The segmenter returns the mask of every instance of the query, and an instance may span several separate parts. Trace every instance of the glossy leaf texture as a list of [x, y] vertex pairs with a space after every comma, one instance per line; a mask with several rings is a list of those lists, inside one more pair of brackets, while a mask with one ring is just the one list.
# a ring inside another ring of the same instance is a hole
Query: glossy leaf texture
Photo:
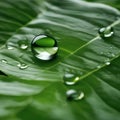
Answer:
[[84, 1], [95, 2], [107, 4], [114, 7], [118, 9], [120, 9], [120, 1], [118, 0], [108, 0], [110, 1], [106, 0], [86, 0]]
[[[119, 17], [120, 13], [117, 9], [103, 4], [86, 2], [79, 0], [61, 0], [63, 1], [55, 0], [1, 0], [0, 3], [0, 53], [0, 119], [7, 120], [53, 120], [103, 120], [120, 120], [120, 107], [119, 103], [120, 97], [120, 58], [120, 21]], [[47, 61], [42, 61], [35, 58], [32, 53], [31, 48], [31, 42], [35, 36], [42, 34], [46, 34], [56, 38], [59, 49], [57, 56], [53, 60]], [[75, 100], [69, 101], [67, 98], [66, 91], [70, 89], [84, 92], [84, 98], [76, 101]], [[75, 85], [68, 86], [64, 84], [64, 77], [66, 73], [71, 73], [77, 76], [78, 80]], [[102, 27], [113, 27], [114, 35], [106, 39], [105, 38], [101, 38], [98, 32]], [[24, 47], [21, 47], [22, 43]]]

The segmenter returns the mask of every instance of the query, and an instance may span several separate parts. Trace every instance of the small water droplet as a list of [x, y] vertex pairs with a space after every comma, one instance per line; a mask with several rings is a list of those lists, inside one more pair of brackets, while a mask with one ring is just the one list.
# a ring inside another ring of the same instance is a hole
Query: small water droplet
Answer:
[[110, 49], [113, 49], [113, 46], [110, 46]]
[[110, 65], [110, 62], [108, 61], [104, 64], [109, 65]]
[[28, 48], [28, 42], [26, 40], [22, 40], [18, 42], [19, 47], [24, 50]]
[[106, 59], [105, 62], [106, 65], [110, 65], [110, 59]]
[[12, 42], [8, 42], [6, 45], [6, 48], [10, 50], [13, 50], [14, 48], [14, 46]]
[[112, 52], [111, 57], [115, 57], [115, 53], [114, 55]]
[[29, 66], [27, 64], [23, 63], [18, 63], [18, 65], [16, 65], [20, 68], [19, 69], [23, 70], [27, 68]]
[[8, 63], [7, 60], [3, 59], [1, 61], [2, 63], [6, 63], [7, 64]]
[[102, 67], [103, 66], [99, 65], [97, 67], [98, 69]]
[[111, 52], [108, 52], [107, 55], [111, 58], [115, 57], [115, 54]]
[[12, 50], [15, 48], [11, 46], [7, 46], [7, 49]]
[[49, 36], [45, 35], [40, 35], [36, 37], [35, 37], [32, 42], [31, 47], [33, 54], [35, 57], [41, 60], [50, 60], [54, 58], [56, 56], [58, 49], [57, 43], [55, 39]]
[[84, 93], [81, 91], [77, 91], [73, 89], [68, 90], [66, 93], [68, 101], [69, 100], [77, 100], [75, 101], [80, 100], [84, 98]]
[[99, 29], [99, 33], [102, 38], [108, 38], [112, 36], [113, 36], [114, 32], [112, 27], [104, 27]]
[[72, 85], [76, 84], [76, 82], [80, 80], [80, 77], [75, 74], [69, 73], [65, 73], [64, 77], [63, 78], [65, 84], [68, 85]]

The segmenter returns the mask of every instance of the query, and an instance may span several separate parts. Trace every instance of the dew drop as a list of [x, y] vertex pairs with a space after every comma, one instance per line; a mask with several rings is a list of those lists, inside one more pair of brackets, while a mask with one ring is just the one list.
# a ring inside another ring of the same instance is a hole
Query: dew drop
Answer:
[[18, 42], [19, 47], [24, 50], [28, 48], [28, 42], [26, 40], [22, 40]]
[[3, 59], [1, 61], [2, 63], [6, 63], [7, 64], [8, 63], [7, 60]]
[[108, 61], [104, 64], [109, 65], [110, 65], [110, 62]]
[[109, 59], [106, 59], [105, 62], [106, 65], [110, 65], [111, 64]]
[[113, 36], [114, 32], [112, 27], [104, 27], [99, 29], [99, 33], [102, 38], [108, 38]]
[[115, 57], [115, 53], [114, 55], [112, 52], [111, 57]]
[[66, 92], [67, 100], [76, 100], [74, 101], [80, 100], [84, 98], [84, 93], [81, 91], [77, 91], [73, 89], [71, 89]]
[[18, 65], [16, 65], [20, 68], [19, 69], [23, 70], [27, 68], [28, 68], [27, 64], [23, 63], [18, 63]]
[[107, 55], [112, 58], [115, 57], [115, 54], [111, 52], [108, 52]]
[[98, 64], [97, 69], [99, 69], [103, 66], [99, 65]]
[[45, 61], [53, 59], [56, 55], [58, 50], [58, 48], [57, 43], [55, 39], [49, 36], [45, 35], [40, 35], [36, 37], [35, 37], [32, 42], [31, 47], [33, 54], [35, 57], [41, 60], [47, 60]]
[[69, 73], [65, 73], [63, 78], [64, 82], [64, 84], [68, 85], [72, 85], [76, 84], [76, 82], [80, 80], [80, 77], [75, 74]]
[[6, 45], [6, 48], [9, 50], [13, 50], [14, 48], [14, 46], [12, 42], [8, 42]]
[[11, 46], [7, 46], [7, 49], [12, 50], [15, 48]]

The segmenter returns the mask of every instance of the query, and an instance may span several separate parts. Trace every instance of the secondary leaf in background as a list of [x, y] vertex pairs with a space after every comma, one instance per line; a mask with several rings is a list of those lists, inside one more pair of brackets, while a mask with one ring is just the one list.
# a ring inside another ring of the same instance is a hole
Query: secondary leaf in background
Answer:
[[[80, 120], [78, 119], [87, 120], [119, 120], [120, 116], [119, 114], [120, 110], [119, 101], [120, 97], [119, 86], [120, 82], [118, 79], [120, 75], [119, 64], [120, 57], [119, 43], [120, 21], [118, 18], [120, 12], [114, 8], [101, 4], [84, 2], [77, 0], [65, 0], [61, 1], [55, 0], [42, 0], [44, 1], [36, 0], [15, 0], [11, 1], [7, 0], [1, 0], [0, 3], [1, 10], [0, 11], [0, 20], [2, 23], [0, 26], [0, 37], [1, 41], [0, 46], [0, 57], [1, 61], [0, 66], [0, 70], [8, 76], [0, 75], [2, 86], [1, 94], [6, 100], [10, 95], [10, 99], [13, 103], [17, 95], [20, 95], [20, 98], [17, 96], [18, 101], [23, 97], [23, 101], [30, 100], [29, 104], [23, 105], [15, 114], [14, 111], [10, 114], [5, 113], [4, 118], [1, 114], [1, 118], [9, 120], [8, 115], [15, 119], [28, 120], [37, 120], [41, 119], [50, 120]], [[46, 33], [51, 35], [57, 39], [59, 50], [56, 59], [49, 61], [42, 61], [38, 60], [34, 57], [30, 48], [31, 42], [36, 35], [41, 34], [46, 34]], [[85, 95], [84, 99], [77, 101], [66, 101], [66, 90], [73, 89], [83, 91]], [[77, 75], [79, 78], [79, 82], [73, 86], [65, 86], [63, 83], [63, 78], [65, 73], [71, 73]], [[98, 30], [103, 27], [107, 27], [112, 26], [114, 30], [114, 35], [107, 40], [101, 38], [98, 33]], [[27, 47], [24, 49], [20, 47], [20, 43], [25, 43]], [[7, 106], [12, 108], [11, 102], [8, 102]], [[0, 110], [4, 110], [4, 107], [0, 107]], [[16, 91], [16, 84], [18, 85], [18, 89]], [[26, 68], [21, 68], [20, 65], [22, 65]], [[3, 62], [4, 59], [8, 62]]]

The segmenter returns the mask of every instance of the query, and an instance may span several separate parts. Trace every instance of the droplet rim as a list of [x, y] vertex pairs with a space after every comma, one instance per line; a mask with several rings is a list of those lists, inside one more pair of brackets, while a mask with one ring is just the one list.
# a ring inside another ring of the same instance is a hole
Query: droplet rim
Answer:
[[23, 70], [28, 68], [28, 65], [24, 63], [18, 63], [17, 65], [19, 69]]

